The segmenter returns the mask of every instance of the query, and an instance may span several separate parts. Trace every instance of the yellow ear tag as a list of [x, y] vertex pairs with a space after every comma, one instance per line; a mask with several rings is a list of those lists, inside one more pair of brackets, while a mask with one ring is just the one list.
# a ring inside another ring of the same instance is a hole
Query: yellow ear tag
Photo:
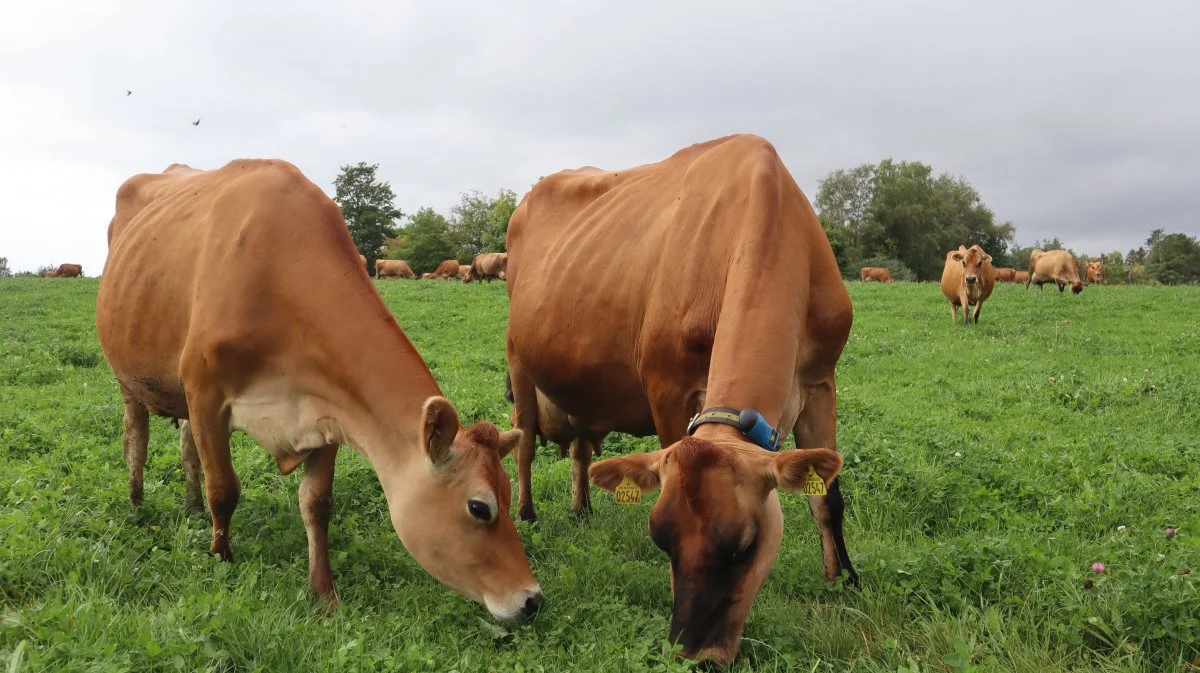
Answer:
[[629, 477], [626, 475], [614, 490], [615, 502], [624, 505], [641, 504], [641, 488]]
[[801, 492], [806, 495], [811, 496], [819, 496], [828, 494], [824, 480], [815, 472], [814, 468], [810, 465], [801, 485]]

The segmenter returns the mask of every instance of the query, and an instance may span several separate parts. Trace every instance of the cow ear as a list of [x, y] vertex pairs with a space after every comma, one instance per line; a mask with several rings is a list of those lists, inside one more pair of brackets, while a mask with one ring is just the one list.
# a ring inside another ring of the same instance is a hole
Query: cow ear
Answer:
[[959, 262], [963, 261], [963, 256], [961, 252], [957, 251], [954, 251], [951, 256], [955, 261], [959, 261]]
[[780, 452], [773, 461], [773, 475], [775, 484], [779, 489], [793, 491], [803, 489], [811, 467], [824, 482], [827, 487], [837, 475], [843, 464], [843, 458], [838, 452], [820, 447], [819, 449], [794, 449]]
[[499, 457], [502, 459], [512, 451], [519, 443], [523, 435], [523, 431], [519, 429], [515, 429], [507, 432], [500, 433], [498, 449]]
[[434, 396], [424, 402], [421, 429], [422, 446], [433, 466], [442, 466], [450, 456], [450, 449], [460, 427], [458, 415], [451, 402], [444, 397]]
[[660, 488], [660, 477], [658, 470], [661, 461], [667, 449], [663, 449], [658, 451], [625, 455], [595, 462], [589, 467], [589, 479], [598, 487], [612, 493], [627, 476], [644, 491], [653, 491]]
[[991, 263], [992, 261], [992, 256], [987, 254], [985, 254], [983, 260], [984, 263]]

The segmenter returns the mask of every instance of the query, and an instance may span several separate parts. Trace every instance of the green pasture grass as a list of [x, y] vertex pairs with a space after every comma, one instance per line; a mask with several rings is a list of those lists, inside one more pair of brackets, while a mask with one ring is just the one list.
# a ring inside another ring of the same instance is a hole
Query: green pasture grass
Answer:
[[[1200, 529], [1200, 287], [1089, 287], [1079, 296], [1002, 284], [983, 309], [980, 325], [954, 325], [936, 283], [849, 284], [856, 311], [852, 336], [838, 367], [838, 446], [845, 454], [846, 539], [862, 583], [855, 589], [823, 581], [817, 533], [801, 497], [783, 495], [787, 530], [782, 550], [748, 620], [735, 671], [1190, 671], [1200, 652], [1200, 579]], [[177, 430], [153, 418], [143, 507], [131, 507], [121, 446], [121, 401], [94, 334], [95, 279], [0, 279], [0, 671], [668, 671], [685, 669], [665, 642], [671, 604], [667, 560], [647, 538], [648, 504], [617, 507], [606, 493], [594, 492], [594, 515], [580, 521], [569, 514], [569, 465], [551, 448], [540, 451], [533, 473], [540, 522], [517, 525], [548, 602], [532, 623], [514, 628], [494, 623], [484, 608], [457, 596], [424, 573], [405, 553], [389, 524], [379, 483], [363, 458], [346, 450], [339, 455], [329, 547], [343, 607], [324, 618], [307, 595], [306, 539], [295, 496], [300, 473], [282, 477], [266, 452], [239, 433], [232, 446], [244, 493], [231, 527], [235, 563], [221, 564], [208, 555], [209, 519], [185, 516]], [[503, 286], [383, 280], [377, 286], [466, 422], [484, 418], [506, 427], [510, 408], [503, 398], [506, 298]], [[613, 435], [604, 455], [654, 448], [655, 441]]]

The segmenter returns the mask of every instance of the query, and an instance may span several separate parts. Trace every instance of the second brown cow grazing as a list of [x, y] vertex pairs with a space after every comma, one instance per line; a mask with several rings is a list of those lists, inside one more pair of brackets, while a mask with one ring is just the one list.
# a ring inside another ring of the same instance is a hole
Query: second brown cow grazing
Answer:
[[445, 280], [458, 278], [460, 268], [460, 264], [457, 260], [451, 259], [441, 261], [432, 274], [432, 278]]
[[862, 267], [860, 271], [860, 280], [864, 282], [872, 281], [876, 282], [887, 283], [893, 282], [893, 278], [890, 272], [887, 268], [877, 267]]
[[957, 250], [947, 253], [941, 281], [941, 290], [949, 302], [952, 314], [952, 322], [957, 322], [957, 310], [961, 306], [963, 313], [963, 325], [969, 324], [971, 317], [971, 308], [974, 307], [974, 322], [978, 323], [982, 305], [994, 290], [995, 280], [991, 264], [991, 257], [977, 244], [968, 249], [962, 246]]
[[1106, 276], [1106, 272], [1105, 263], [1098, 261], [1086, 263], [1086, 279], [1089, 284], [1093, 283], [1104, 284]]
[[[674, 602], [669, 636], [689, 657], [727, 663], [735, 657], [749, 610], [777, 556], [783, 528], [778, 489], [807, 491], [823, 547], [826, 578], [855, 577], [842, 535], [843, 502], [836, 476], [842, 464], [836, 448], [836, 364], [849, 335], [854, 311], [832, 250], [813, 209], [771, 144], [753, 135], [735, 135], [687, 147], [662, 161], [615, 172], [591, 168], [562, 171], [541, 179], [519, 203], [508, 228], [508, 293], [511, 301], [506, 345], [516, 424], [524, 433], [517, 451], [520, 516], [534, 518], [531, 471], [540, 392], [577, 427], [592, 433], [657, 434], [662, 450], [598, 461], [588, 469], [593, 484], [611, 492], [627, 478], [636, 491], [661, 491], [648, 519], [651, 537], [669, 558]], [[758, 444], [730, 424], [727, 408], [751, 412]], [[771, 452], [771, 427], [795, 435], [798, 450]], [[590, 460], [591, 452], [578, 450], [572, 458]]]
[[1058, 250], [1044, 251], [1036, 248], [1030, 255], [1030, 277], [1026, 284], [1033, 283], [1037, 285], [1040, 291], [1045, 283], [1052, 282], [1056, 284], [1060, 292], [1064, 291], [1065, 287], [1069, 285], [1075, 295], [1082, 292], [1083, 286], [1074, 257], [1067, 250]]
[[1013, 274], [1012, 282], [1018, 284], [1024, 284], [1027, 286], [1030, 277], [1030, 273], [1027, 271], [1018, 270]]
[[490, 282], [495, 279], [505, 279], [507, 267], [507, 253], [483, 253], [475, 257], [469, 267], [469, 272], [464, 282], [487, 280]]
[[[351, 446], [367, 459], [380, 481], [391, 523], [404, 547], [427, 572], [454, 590], [485, 605], [495, 617], [512, 621], [529, 617], [543, 600], [508, 511], [512, 488], [500, 460], [520, 439], [520, 431], [502, 433], [486, 422], [466, 428], [362, 268], [338, 206], [294, 166], [282, 161], [238, 160], [216, 170], [134, 175], [121, 186], [109, 232], [109, 250], [96, 301], [96, 325], [101, 349], [118, 382], [124, 401], [124, 445], [133, 504], [141, 504], [150, 413], [181, 419], [181, 448], [190, 501], [198, 491], [200, 462], [212, 521], [211, 552], [231, 560], [231, 519], [242, 493], [230, 452], [230, 433], [239, 429], [255, 439], [286, 474], [305, 465], [298, 498], [308, 540], [310, 587], [332, 607], [338, 602], [328, 556], [328, 525], [332, 507], [334, 467], [339, 444]], [[304, 274], [292, 273], [297, 260], [304, 260]]]
[[994, 278], [996, 282], [1014, 282], [1014, 278], [1017, 271], [1013, 268], [997, 267], [993, 269], [994, 273]]
[[379, 259], [375, 262], [376, 278], [394, 278], [415, 279], [415, 275], [411, 267], [406, 260]]
[[65, 263], [60, 265], [54, 270], [45, 272], [43, 277], [83, 277], [83, 269], [80, 264]]

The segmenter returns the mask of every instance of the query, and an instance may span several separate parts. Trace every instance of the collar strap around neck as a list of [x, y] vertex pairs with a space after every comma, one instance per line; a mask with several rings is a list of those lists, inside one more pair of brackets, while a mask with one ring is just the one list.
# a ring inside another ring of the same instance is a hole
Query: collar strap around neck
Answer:
[[762, 416], [753, 407], [740, 410], [728, 407], [714, 407], [706, 409], [692, 417], [687, 428], [687, 435], [692, 435], [697, 427], [706, 423], [716, 423], [728, 425], [739, 429], [748, 440], [764, 449], [771, 451], [778, 451], [780, 440], [779, 432], [770, 426]]

